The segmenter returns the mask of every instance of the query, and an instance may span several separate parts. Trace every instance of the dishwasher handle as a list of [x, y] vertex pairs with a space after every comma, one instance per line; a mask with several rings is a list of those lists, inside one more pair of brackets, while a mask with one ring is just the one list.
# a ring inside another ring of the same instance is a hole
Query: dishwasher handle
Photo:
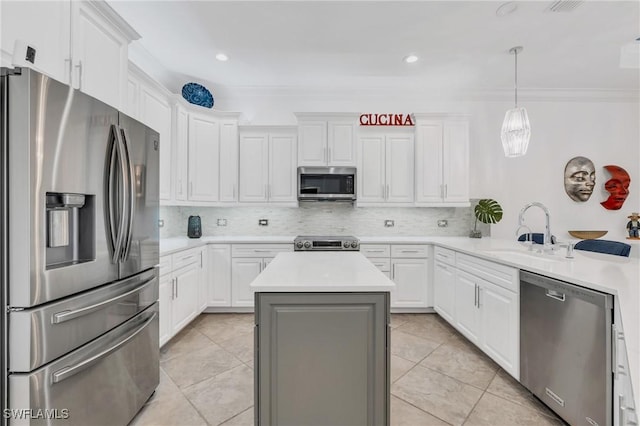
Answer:
[[546, 289], [545, 295], [556, 300], [563, 302], [565, 301], [565, 293], [561, 293], [561, 292], [549, 289]]

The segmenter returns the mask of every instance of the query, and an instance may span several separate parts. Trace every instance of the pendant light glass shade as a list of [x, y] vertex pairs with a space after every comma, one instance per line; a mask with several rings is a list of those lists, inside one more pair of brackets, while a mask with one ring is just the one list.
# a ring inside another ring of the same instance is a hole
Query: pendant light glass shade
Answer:
[[526, 109], [522, 108], [513, 108], [506, 112], [501, 132], [501, 138], [505, 155], [507, 157], [516, 157], [526, 155], [531, 133], [530, 125]]
[[517, 56], [523, 49], [520, 45], [509, 50], [509, 52], [515, 55], [515, 107], [506, 112], [501, 131], [501, 138], [504, 152], [506, 157], [516, 157], [525, 155], [528, 147], [531, 133], [530, 124], [526, 109], [517, 107]]

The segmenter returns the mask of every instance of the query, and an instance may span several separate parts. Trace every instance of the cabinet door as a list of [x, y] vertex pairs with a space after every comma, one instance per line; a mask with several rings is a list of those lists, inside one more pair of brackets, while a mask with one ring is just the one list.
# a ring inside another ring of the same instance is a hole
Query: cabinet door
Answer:
[[455, 282], [455, 268], [452, 267], [441, 262], [435, 262], [434, 281], [434, 299], [433, 303], [435, 311], [450, 323], [454, 323]]
[[231, 291], [232, 299], [232, 306], [237, 307], [254, 307], [254, 295], [249, 286], [252, 281], [259, 275], [263, 268], [263, 258], [232, 258], [232, 265]]
[[385, 137], [382, 135], [373, 135], [371, 136], [364, 136], [359, 138], [359, 151], [358, 184], [358, 192], [357, 196], [358, 202], [384, 202], [386, 190], [385, 173]]
[[34, 68], [64, 83], [69, 83], [69, 67], [70, 13], [71, 1], [2, 1], [0, 6], [2, 14], [2, 23], [0, 27], [0, 40], [4, 58], [6, 52], [8, 61], [0, 65], [10, 67], [16, 40], [23, 40], [30, 46], [36, 48], [36, 54]]
[[271, 134], [269, 137], [269, 177], [268, 198], [270, 202], [295, 202], [297, 198], [296, 173], [296, 136], [292, 134]]
[[298, 148], [298, 166], [323, 166], [327, 164], [327, 124], [323, 121], [307, 121], [300, 124], [298, 128], [299, 141]]
[[414, 200], [414, 142], [413, 135], [395, 135], [386, 137], [386, 202], [412, 203]]
[[515, 378], [519, 380], [519, 295], [488, 282], [480, 286], [478, 303], [482, 314], [482, 340], [481, 349], [497, 362], [501, 367]]
[[457, 270], [455, 280], [455, 299], [454, 316], [455, 320], [454, 325], [457, 329], [471, 341], [480, 347], [480, 333], [481, 329], [480, 316], [480, 310], [477, 305], [477, 278], [461, 270]]
[[404, 308], [426, 307], [430, 306], [428, 299], [428, 259], [391, 259], [391, 278], [396, 285], [396, 289], [391, 292], [391, 307]]
[[188, 143], [189, 147], [189, 168], [188, 172], [189, 178], [189, 191], [188, 199], [194, 201], [217, 201], [219, 193], [218, 188], [219, 144], [219, 123], [210, 117], [206, 117], [190, 114], [189, 119]]
[[468, 122], [464, 121], [458, 122], [445, 122], [444, 126], [443, 157], [443, 170], [444, 196], [445, 202], [469, 202], [469, 164], [468, 155], [469, 135]]
[[160, 150], [159, 195], [161, 200], [171, 200], [171, 159], [172, 155], [171, 144], [171, 118], [172, 114], [171, 107], [166, 99], [163, 95], [142, 84], [140, 88], [139, 109], [139, 119], [145, 124], [158, 132], [160, 136]]
[[239, 166], [239, 202], [263, 202], [267, 201], [268, 171], [268, 136], [265, 132], [258, 134], [250, 134], [240, 135]]
[[231, 249], [230, 245], [208, 245], [208, 252], [209, 281], [208, 284], [209, 289], [208, 294], [208, 306], [213, 307], [227, 307], [231, 306]]
[[443, 126], [441, 121], [426, 121], [418, 124], [416, 131], [417, 138], [416, 141], [416, 202], [438, 203], [442, 201], [443, 193], [442, 181], [443, 177], [442, 162], [442, 150]]
[[104, 19], [91, 3], [92, 2], [71, 2], [74, 9], [73, 20], [73, 43], [74, 73], [72, 79], [76, 88], [116, 108], [121, 108], [125, 101], [125, 91], [127, 87], [128, 41], [117, 29]]
[[174, 293], [173, 280], [171, 273], [159, 278], [159, 341], [160, 346], [164, 345], [173, 335], [172, 324], [172, 301]]
[[333, 166], [356, 166], [355, 151], [355, 139], [354, 135], [355, 131], [353, 122], [329, 121], [327, 125], [328, 134], [327, 137], [327, 149], [328, 165]]
[[219, 201], [224, 202], [236, 202], [238, 198], [237, 188], [238, 184], [238, 128], [236, 120], [222, 120], [220, 130], [220, 152], [219, 175]]
[[202, 247], [198, 255], [200, 260], [199, 283], [197, 311], [196, 315], [202, 312], [206, 309], [208, 302], [209, 298], [208, 294], [209, 290], [209, 286], [210, 276], [209, 272], [210, 270], [208, 261], [208, 253], [206, 245], [205, 247]]
[[176, 200], [187, 201], [188, 171], [188, 113], [180, 106], [174, 106], [174, 115], [173, 119], [174, 126], [173, 133], [174, 141], [173, 170], [175, 174], [173, 178], [175, 187], [174, 191], [174, 196]]
[[199, 282], [201, 268], [199, 263], [195, 263], [174, 272], [175, 284], [175, 295], [172, 306], [172, 328], [174, 334], [186, 326], [198, 313]]

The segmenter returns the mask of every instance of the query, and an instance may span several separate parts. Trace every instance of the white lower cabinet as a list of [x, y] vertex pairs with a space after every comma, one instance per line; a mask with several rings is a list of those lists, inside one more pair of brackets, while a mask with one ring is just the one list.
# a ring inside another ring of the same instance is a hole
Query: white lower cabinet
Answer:
[[451, 262], [447, 262], [446, 259], [440, 259], [439, 255], [443, 249], [439, 247], [434, 248], [433, 291], [433, 309], [443, 318], [453, 324], [455, 297], [456, 274], [455, 259], [455, 252], [448, 250], [447, 251], [451, 258]]
[[396, 289], [391, 292], [391, 309], [412, 309], [421, 310], [432, 306], [432, 294], [429, 259], [430, 255], [430, 246], [419, 244], [366, 244], [361, 244], [360, 251], [366, 257], [382, 272], [390, 278], [396, 285]]
[[254, 295], [250, 288], [250, 283], [265, 269], [268, 264], [278, 253], [283, 252], [293, 251], [293, 244], [233, 244], [231, 250], [231, 307], [254, 308]]
[[188, 249], [174, 254], [160, 257], [159, 299], [160, 319], [159, 329], [161, 347], [197, 316], [201, 313], [205, 306], [202, 299], [206, 300], [206, 290], [207, 270], [202, 259], [203, 253], [203, 247]]
[[446, 263], [439, 256], [436, 248], [434, 306], [438, 313], [461, 333], [482, 350], [514, 378], [519, 379], [519, 275], [517, 269], [460, 253], [455, 253], [455, 266]]
[[231, 246], [228, 244], [212, 244], [207, 247], [208, 263], [209, 272], [208, 277], [208, 296], [207, 307], [227, 307], [231, 306]]
[[429, 307], [428, 292], [428, 272], [429, 268], [428, 259], [397, 259], [391, 258], [391, 278], [396, 285], [396, 289], [391, 292], [391, 307], [398, 308], [406, 308]]

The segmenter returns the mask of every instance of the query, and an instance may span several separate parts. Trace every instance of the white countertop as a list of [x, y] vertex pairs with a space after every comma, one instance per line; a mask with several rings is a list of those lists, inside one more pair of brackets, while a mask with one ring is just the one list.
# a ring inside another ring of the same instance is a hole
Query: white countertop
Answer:
[[231, 244], [254, 243], [268, 244], [287, 243], [293, 243], [295, 236], [210, 236], [193, 239], [186, 237], [177, 237], [160, 239], [160, 256], [166, 255], [186, 249], [202, 246], [208, 244]]
[[358, 252], [284, 252], [277, 255], [257, 278], [250, 285], [252, 290], [258, 292], [373, 292], [390, 291], [395, 288], [395, 284], [374, 266], [365, 256]]

